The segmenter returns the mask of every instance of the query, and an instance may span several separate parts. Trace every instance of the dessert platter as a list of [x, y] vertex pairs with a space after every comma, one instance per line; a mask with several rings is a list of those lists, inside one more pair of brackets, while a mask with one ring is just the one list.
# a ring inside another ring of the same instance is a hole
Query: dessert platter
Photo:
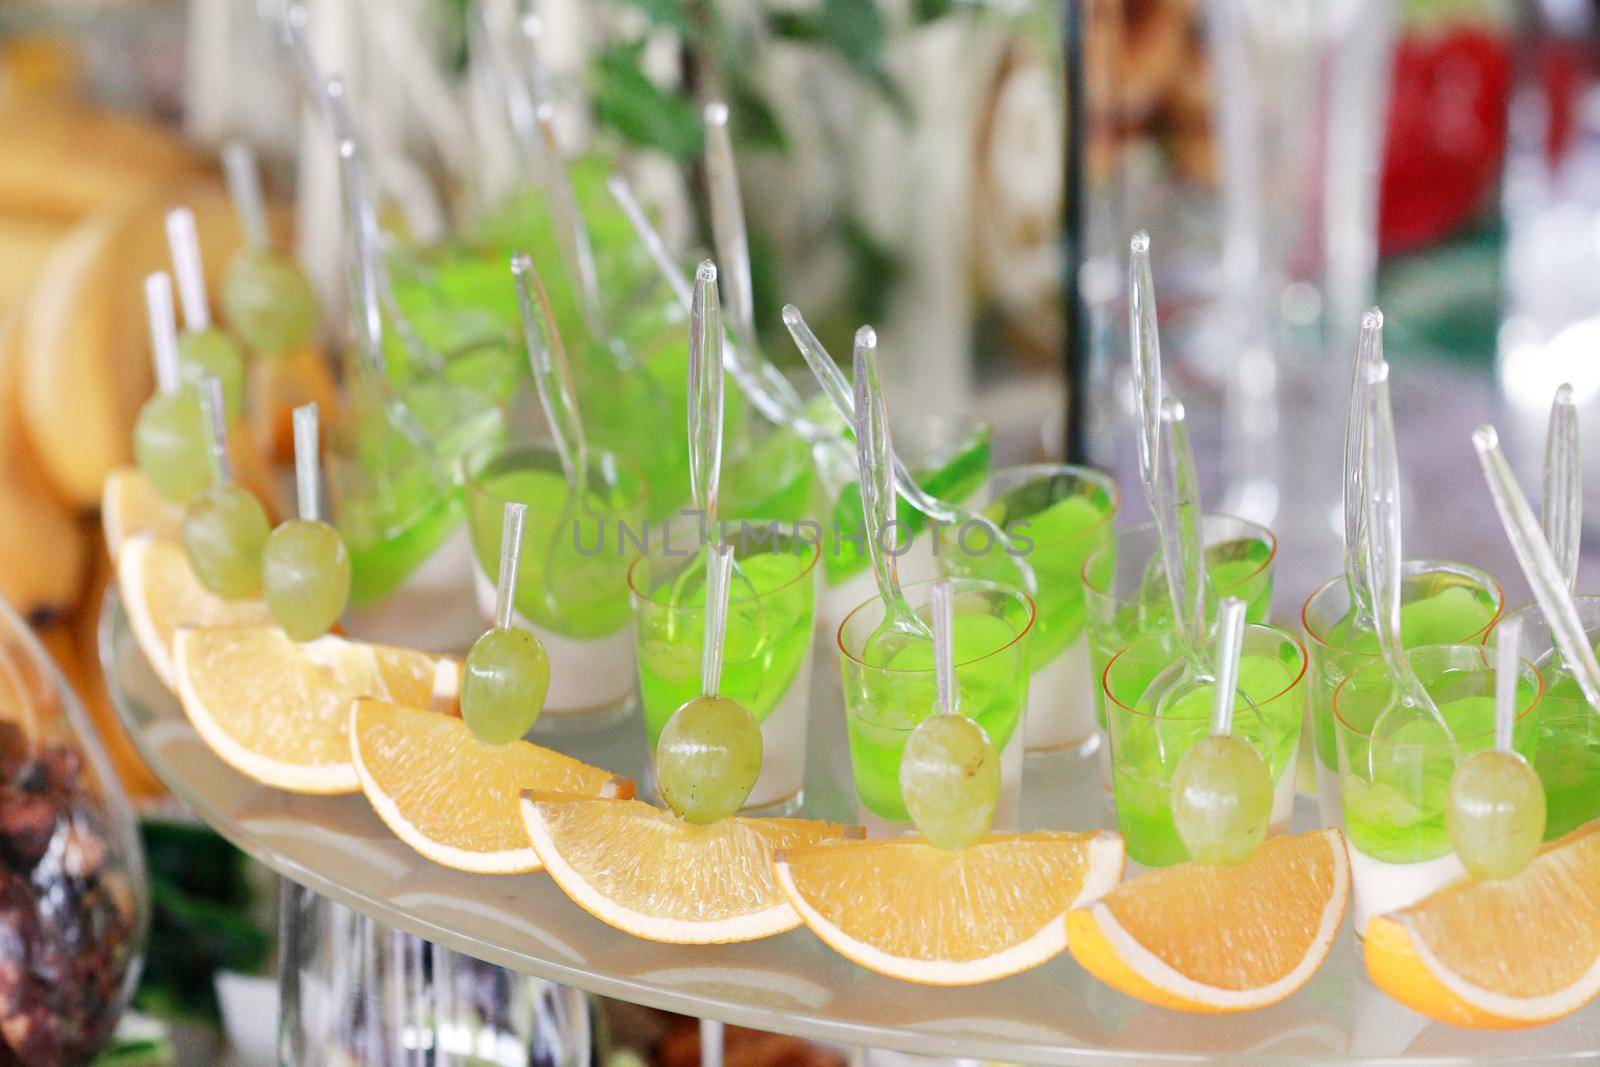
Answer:
[[1105, 474], [1072, 464], [989, 469], [986, 432], [967, 426], [918, 451], [880, 380], [877, 332], [857, 329], [847, 373], [790, 305], [782, 319], [818, 386], [809, 400], [767, 358], [751, 317], [749, 262], [723, 106], [705, 112], [716, 256], [685, 272], [621, 179], [562, 156], [549, 110], [518, 76], [503, 84], [539, 193], [462, 240], [420, 249], [384, 233], [342, 84], [318, 73], [293, 4], [282, 28], [339, 153], [354, 324], [338, 404], [292, 409], [293, 505], [267, 509], [292, 467], [237, 440], [247, 361], [269, 361], [304, 339], [316, 314], [295, 268], [267, 248], [251, 160], [230, 152], [233, 193], [251, 243], [228, 276], [226, 327], [210, 322], [193, 219], [177, 207], [168, 228], [186, 328], [179, 333], [170, 277], [152, 273], [145, 288], [157, 387], [134, 427], [135, 466], [110, 476], [102, 503], [118, 582], [102, 616], [101, 653], [115, 705], [149, 766], [196, 816], [292, 882], [408, 935], [565, 986], [728, 1023], [933, 1056], [1059, 1063], [1138, 1062], [1250, 1053], [1306, 1062], [1600, 1053], [1600, 618], [1574, 589], [1581, 519], [1576, 412], [1566, 386], [1553, 404], [1539, 519], [1486, 426], [1459, 448], [1488, 486], [1477, 515], [1502, 526], [1537, 601], [1512, 612], [1496, 579], [1469, 565], [1402, 555], [1400, 473], [1379, 310], [1366, 312], [1351, 372], [1344, 453], [1344, 564], [1288, 627], [1271, 605], [1278, 541], [1270, 529], [1205, 511], [1183, 404], [1162, 378], [1148, 235], [1131, 237], [1127, 288], [1140, 480], [1152, 523], [1117, 529], [1122, 490]]

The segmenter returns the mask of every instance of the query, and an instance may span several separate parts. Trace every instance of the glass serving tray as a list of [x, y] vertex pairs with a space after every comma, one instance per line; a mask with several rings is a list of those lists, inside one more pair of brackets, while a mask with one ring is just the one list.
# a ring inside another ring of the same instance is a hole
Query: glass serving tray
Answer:
[[[815, 1039], [935, 1056], [1059, 1064], [1175, 1063], [1242, 1054], [1285, 1063], [1374, 1062], [1462, 1063], [1525, 1058], [1591, 1060], [1600, 1057], [1600, 1003], [1554, 1025], [1513, 1033], [1467, 1031], [1428, 1020], [1390, 1000], [1366, 980], [1358, 945], [1347, 922], [1324, 966], [1305, 989], [1272, 1008], [1234, 1016], [1202, 1017], [1152, 1007], [1119, 994], [1085, 973], [1066, 953], [1035, 970], [994, 983], [959, 989], [926, 988], [881, 977], [834, 954], [804, 928], [762, 942], [721, 946], [672, 946], [641, 941], [608, 927], [570, 902], [545, 875], [487, 876], [457, 872], [421, 858], [388, 831], [361, 796], [315, 797], [276, 792], [244, 778], [211, 753], [150, 670], [112, 592], [101, 619], [101, 654], [114, 704], [143, 757], [174, 794], [214, 830], [279, 874], [392, 926], [492, 963], [618, 999], [694, 1016]], [[854, 805], [833, 649], [819, 641], [813, 687], [804, 814], [854, 822]], [[1056, 757], [1029, 761], [1024, 801], [1024, 827], [1109, 827], [1110, 813], [1093, 758]], [[538, 738], [542, 742], [644, 783], [646, 756], [641, 723], [633, 716], [609, 729]], [[1294, 816], [1297, 830], [1315, 825], [1315, 803], [1302, 796]]]

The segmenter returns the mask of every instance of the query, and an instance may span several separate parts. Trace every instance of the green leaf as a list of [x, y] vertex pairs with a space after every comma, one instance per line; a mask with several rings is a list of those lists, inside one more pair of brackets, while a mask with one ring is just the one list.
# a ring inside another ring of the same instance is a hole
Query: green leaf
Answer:
[[741, 146], [754, 149], [786, 152], [788, 147], [788, 139], [780, 119], [756, 84], [742, 73], [730, 80], [728, 88], [728, 103], [730, 110], [731, 128]]
[[692, 160], [701, 150], [702, 131], [699, 116], [687, 95], [661, 88], [647, 77], [641, 66], [643, 42], [610, 46], [597, 57], [593, 72], [594, 107], [599, 121], [633, 144], [657, 149], [680, 161]]
[[910, 104], [882, 61], [889, 37], [888, 25], [876, 0], [823, 0], [816, 10], [775, 12], [768, 16], [768, 27], [773, 36], [792, 41], [814, 43], [836, 54], [854, 73], [876, 89], [905, 122], [914, 118]]
[[904, 271], [904, 266], [894, 251], [877, 240], [855, 216], [847, 215], [840, 221], [840, 234], [847, 257], [851, 281], [848, 287], [857, 321], [877, 321], [885, 317], [893, 291]]
[[913, 20], [918, 23], [926, 23], [938, 20], [952, 13], [955, 7], [954, 0], [913, 0], [911, 7], [911, 12]]

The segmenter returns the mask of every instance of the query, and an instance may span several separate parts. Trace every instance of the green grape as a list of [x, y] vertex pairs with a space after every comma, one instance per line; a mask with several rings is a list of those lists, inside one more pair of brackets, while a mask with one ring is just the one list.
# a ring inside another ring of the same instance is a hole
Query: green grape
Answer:
[[227, 419], [231, 422], [237, 419], [242, 409], [244, 385], [244, 359], [239, 347], [228, 335], [213, 327], [202, 331], [185, 333], [179, 341], [179, 367], [184, 382], [199, 383], [205, 375], [214, 376], [221, 385]]
[[145, 403], [138, 416], [134, 430], [134, 451], [137, 462], [159, 495], [170, 501], [184, 503], [209, 485], [213, 478], [210, 431], [196, 392], [189, 387], [173, 393], [157, 393]]
[[688, 700], [670, 717], [659, 738], [654, 763], [658, 790], [668, 806], [686, 821], [704, 825], [738, 812], [759, 777], [764, 749], [758, 724], [741, 704], [725, 697], [701, 696]]
[[296, 348], [310, 336], [316, 324], [317, 309], [313, 288], [294, 258], [269, 248], [253, 247], [240, 252], [229, 265], [223, 285], [223, 304], [230, 327], [255, 351], [270, 354], [282, 353]]
[[549, 661], [544, 648], [530, 631], [517, 627], [505, 628], [495, 627], [487, 631], [475, 641], [465, 661], [460, 691], [461, 715], [477, 739], [487, 744], [503, 744], [520, 738], [532, 727], [540, 714], [550, 681]]
[[1487, 749], [1469, 755], [1458, 765], [1450, 781], [1446, 817], [1449, 838], [1464, 867], [1474, 877], [1487, 880], [1509, 879], [1521, 872], [1534, 857], [1543, 838], [1546, 821], [1546, 799], [1541, 780], [1527, 761], [1517, 753]]
[[1230, 737], [1204, 737], [1182, 754], [1172, 775], [1170, 800], [1175, 828], [1190, 856], [1203, 864], [1234, 866], [1247, 860], [1265, 839], [1271, 816], [1274, 786], [1267, 764], [1250, 744], [1240, 738]]
[[955, 852], [980, 841], [992, 826], [1001, 791], [1001, 775], [998, 757], [988, 735], [979, 724], [961, 714], [940, 713], [927, 717], [913, 730], [906, 743], [899, 768], [899, 784], [905, 806], [918, 830], [934, 846]]
[[258, 596], [262, 590], [263, 554], [271, 529], [266, 512], [254, 494], [235, 483], [222, 482], [205, 489], [189, 502], [182, 525], [182, 540], [192, 567], [200, 581], [207, 589], [221, 596], [234, 599]]
[[339, 618], [347, 602], [351, 580], [351, 562], [343, 541], [332, 527], [320, 521], [292, 520], [280, 524], [270, 535], [263, 553], [263, 586], [267, 603], [275, 620], [293, 641], [308, 641], [325, 634]]

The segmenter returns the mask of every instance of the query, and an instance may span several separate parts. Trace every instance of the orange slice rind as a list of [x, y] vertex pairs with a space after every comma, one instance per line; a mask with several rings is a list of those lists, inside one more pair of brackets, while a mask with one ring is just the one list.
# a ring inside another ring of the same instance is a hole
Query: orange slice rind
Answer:
[[1097, 902], [1066, 914], [1068, 945], [1074, 957], [1087, 971], [1125, 994], [1162, 1007], [1197, 1013], [1224, 1013], [1251, 1010], [1277, 1003], [1301, 988], [1324, 962], [1341, 924], [1349, 892], [1348, 860], [1341, 832], [1329, 829], [1267, 840], [1250, 860], [1233, 868], [1187, 863], [1152, 871], [1113, 889]]
[[189, 720], [206, 744], [225, 762], [257, 782], [285, 791], [314, 794], [336, 794], [360, 792], [361, 785], [352, 760], [348, 731], [350, 704], [359, 697], [375, 697], [409, 705], [447, 709], [455, 705], [459, 682], [458, 662], [412, 650], [365, 644], [330, 635], [297, 645], [275, 626], [179, 628], [174, 641], [174, 667], [177, 691]]
[[481, 743], [460, 718], [377, 700], [357, 700], [351, 705], [348, 732], [352, 762], [366, 798], [393, 833], [421, 855], [444, 866], [473, 873], [508, 874], [536, 871], [541, 865], [522, 820], [518, 798], [527, 790], [614, 798], [633, 796], [633, 782], [549, 749], [520, 740], [501, 745]]
[[101, 505], [101, 523], [109, 554], [114, 561], [118, 557], [122, 545], [128, 538], [141, 533], [148, 534], [155, 539], [177, 543], [181, 537], [184, 508], [160, 497], [139, 468], [132, 466], [115, 468], [107, 475], [103, 485]]
[[1594, 891], [1600, 884], [1600, 822], [1592, 822], [1545, 846], [1525, 870], [1514, 878], [1499, 882], [1480, 882], [1465, 876], [1405, 909], [1375, 917], [1367, 926], [1364, 957], [1373, 983], [1400, 1003], [1428, 1017], [1458, 1026], [1485, 1029], [1514, 1029], [1547, 1023], [1574, 1013], [1600, 995], [1600, 906]]
[[180, 543], [159, 539], [147, 532], [128, 537], [116, 555], [118, 589], [132, 633], [157, 677], [170, 689], [175, 689], [173, 654], [175, 633], [184, 626], [216, 627], [262, 625], [272, 622], [265, 602], [259, 599], [229, 600], [215, 595], [200, 584]]
[[1121, 836], [1110, 832], [1039, 831], [1034, 833], [993, 835], [959, 853], [940, 850], [917, 837], [835, 843], [785, 850], [774, 859], [778, 883], [803, 921], [824, 943], [861, 966], [894, 978], [927, 985], [956, 986], [992, 981], [1036, 967], [1067, 949], [1064, 916], [1071, 908], [1099, 898], [1120, 880], [1126, 860]]
[[758, 940], [796, 928], [801, 920], [776, 884], [771, 864], [775, 851], [860, 834], [861, 828], [803, 819], [726, 818], [707, 826], [690, 825], [669, 812], [638, 801], [565, 797], [535, 793], [523, 797], [520, 807], [528, 833], [548, 874], [575, 903], [603, 922], [642, 939], [666, 943], [705, 944]]

